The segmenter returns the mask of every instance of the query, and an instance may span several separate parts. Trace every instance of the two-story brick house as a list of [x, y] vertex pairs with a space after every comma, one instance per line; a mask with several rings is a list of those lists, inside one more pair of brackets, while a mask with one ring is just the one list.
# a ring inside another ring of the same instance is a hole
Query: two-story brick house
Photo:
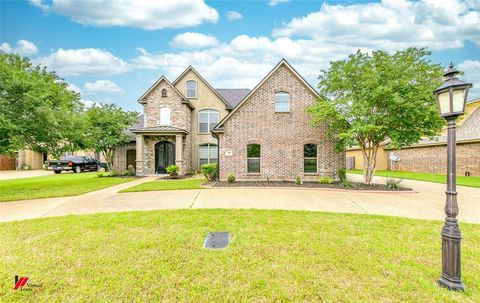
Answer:
[[332, 176], [344, 163], [344, 154], [335, 152], [335, 142], [327, 136], [327, 125], [311, 126], [311, 118], [306, 110], [309, 105], [313, 105], [318, 96], [316, 90], [310, 86], [286, 60], [281, 60], [253, 90], [245, 89], [214, 89], [194, 68], [188, 67], [173, 83], [163, 76], [138, 99], [144, 108], [140, 123], [130, 129], [132, 142], [116, 149], [114, 163], [115, 169], [123, 170], [130, 164], [135, 163], [138, 175], [147, 175], [165, 172], [166, 167], [172, 164], [179, 165], [181, 174], [198, 169], [205, 163], [219, 163], [220, 179], [226, 179], [229, 174], [233, 174], [239, 179], [293, 179], [297, 176], [307, 179], [325, 175]]

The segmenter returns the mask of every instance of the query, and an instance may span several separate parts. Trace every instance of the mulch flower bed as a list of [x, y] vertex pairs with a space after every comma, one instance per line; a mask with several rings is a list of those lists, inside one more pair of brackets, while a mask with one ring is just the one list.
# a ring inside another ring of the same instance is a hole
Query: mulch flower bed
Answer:
[[382, 184], [375, 184], [367, 185], [363, 183], [352, 182], [353, 187], [349, 188], [344, 187], [340, 182], [335, 182], [331, 184], [323, 184], [316, 182], [303, 182], [303, 184], [296, 184], [292, 181], [272, 181], [268, 182], [264, 181], [237, 181], [233, 183], [229, 183], [225, 181], [215, 182], [209, 182], [204, 185], [209, 185], [213, 187], [282, 187], [315, 188], [322, 188], [350, 190], [359, 190], [366, 191], [364, 190], [383, 191], [412, 191], [412, 188], [401, 187], [398, 189], [389, 189], [386, 185]]

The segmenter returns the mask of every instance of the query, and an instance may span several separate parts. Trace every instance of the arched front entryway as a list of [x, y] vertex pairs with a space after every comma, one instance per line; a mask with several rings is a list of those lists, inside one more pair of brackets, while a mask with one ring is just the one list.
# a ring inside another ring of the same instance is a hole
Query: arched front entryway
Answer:
[[171, 142], [167, 141], [162, 141], [155, 144], [155, 173], [166, 173], [166, 168], [171, 165], [175, 164], [175, 144]]
[[126, 167], [128, 170], [128, 168], [131, 164], [136, 170], [136, 150], [134, 149], [130, 149], [126, 151]]

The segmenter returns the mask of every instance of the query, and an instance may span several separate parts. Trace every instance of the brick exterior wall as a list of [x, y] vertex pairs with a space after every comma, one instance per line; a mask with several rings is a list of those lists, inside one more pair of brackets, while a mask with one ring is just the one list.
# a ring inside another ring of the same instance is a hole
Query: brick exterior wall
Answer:
[[127, 163], [127, 150], [136, 150], [136, 144], [135, 142], [131, 142], [117, 147], [114, 151], [113, 162], [113, 170], [119, 171], [123, 171], [127, 170], [126, 161]]
[[[446, 145], [439, 145], [435, 146], [430, 146], [390, 150], [400, 157], [400, 161], [392, 166], [389, 160], [388, 162], [389, 170], [407, 171], [425, 173], [435, 173], [446, 174], [447, 164], [447, 149]], [[457, 148], [456, 152], [457, 158], [457, 175], [465, 175], [465, 172], [469, 172], [473, 176], [480, 176], [480, 142], [476, 142], [474, 143], [463, 143], [457, 144]]]
[[[225, 180], [230, 173], [234, 174], [238, 180], [249, 179], [264, 179], [268, 176], [272, 180], [291, 180], [298, 176], [304, 179], [313, 179], [322, 176], [333, 176], [336, 171], [345, 165], [345, 153], [335, 153], [335, 142], [327, 137], [327, 124], [316, 127], [311, 126], [311, 117], [306, 111], [307, 106], [313, 105], [316, 99], [315, 95], [283, 64], [254, 93], [224, 124], [224, 133], [220, 135], [220, 179]], [[318, 144], [317, 157], [317, 174], [303, 174], [303, 145], [308, 143]], [[261, 174], [247, 174], [247, 145], [252, 143], [261, 144]], [[290, 93], [290, 113], [276, 113], [274, 107], [274, 93], [284, 91]], [[226, 155], [227, 151], [232, 153], [231, 157]]]

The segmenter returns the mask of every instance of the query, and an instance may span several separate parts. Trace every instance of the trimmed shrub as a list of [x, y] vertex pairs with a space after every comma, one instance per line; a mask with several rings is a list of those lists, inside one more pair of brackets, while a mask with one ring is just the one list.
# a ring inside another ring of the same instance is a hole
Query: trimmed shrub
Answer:
[[211, 164], [205, 164], [201, 165], [201, 171], [207, 180], [212, 181], [216, 179], [217, 175], [217, 165], [213, 163]]
[[133, 176], [137, 173], [136, 172], [135, 167], [134, 166], [130, 164], [130, 166], [129, 164], [127, 168], [128, 174], [126, 175]]
[[389, 188], [391, 190], [399, 190], [401, 187], [401, 182], [404, 180], [400, 179], [387, 178], [385, 182], [388, 189]]
[[236, 179], [234, 175], [235, 174], [229, 174], [227, 178], [228, 183], [234, 183]]
[[119, 176], [119, 172], [114, 170], [112, 170], [109, 172], [109, 176], [111, 177], [115, 177]]
[[330, 177], [323, 177], [321, 178], [317, 181], [321, 184], [330, 184], [334, 183], [334, 179]]
[[176, 165], [171, 165], [169, 166], [168, 166], [166, 170], [170, 175], [171, 176], [177, 176], [179, 171], [179, 167]]
[[295, 184], [297, 185], [301, 185], [303, 183], [300, 177], [301, 176], [296, 176], [295, 180]]
[[346, 169], [342, 169], [344, 168], [338, 170], [338, 176], [340, 181], [342, 182], [347, 179]]
[[102, 172], [98, 172], [97, 175], [98, 178], [100, 178], [104, 177], [104, 173]]
[[341, 186], [348, 189], [353, 189], [357, 187], [353, 181], [347, 176], [342, 182], [341, 180]]

